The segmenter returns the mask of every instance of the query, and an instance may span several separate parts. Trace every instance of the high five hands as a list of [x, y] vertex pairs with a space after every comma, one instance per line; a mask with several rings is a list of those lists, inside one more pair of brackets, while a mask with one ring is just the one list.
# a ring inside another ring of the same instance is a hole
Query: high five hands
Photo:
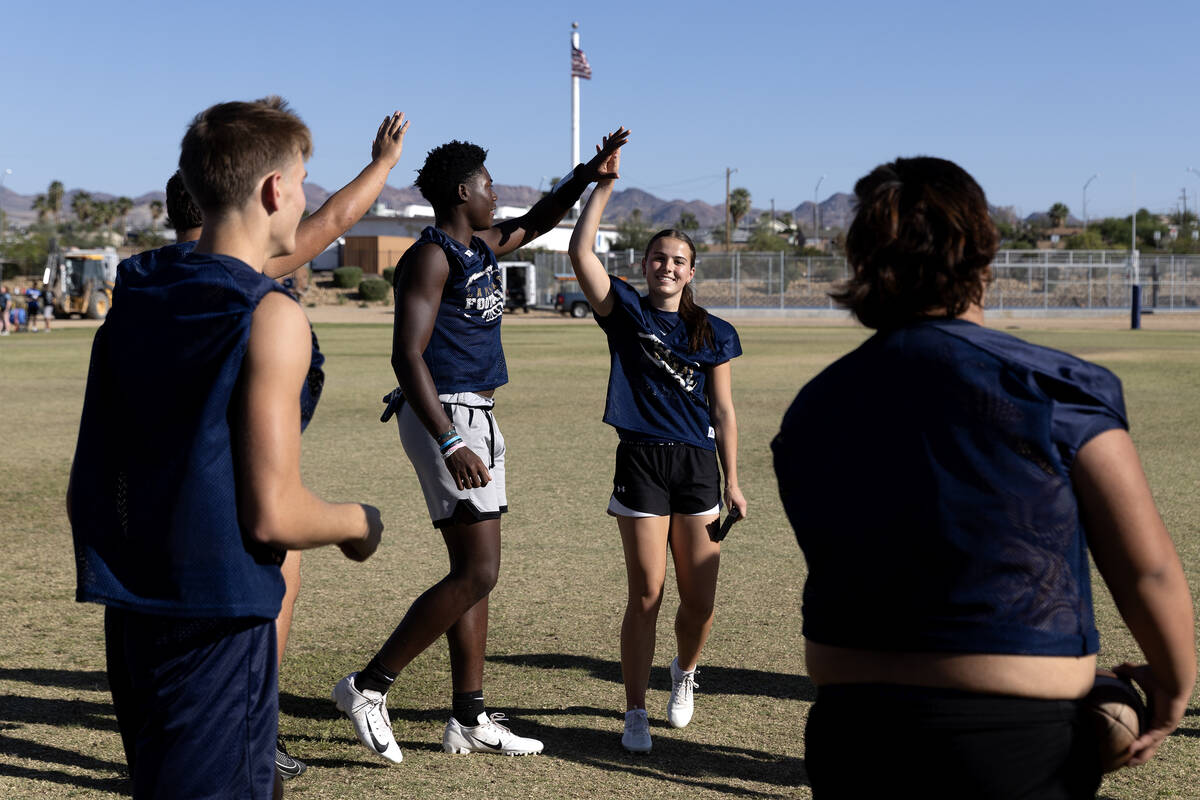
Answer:
[[585, 176], [589, 182], [609, 180], [613, 180], [619, 177], [617, 170], [619, 163], [619, 150], [628, 140], [631, 131], [619, 126], [616, 131], [604, 137], [601, 144], [596, 147], [597, 154], [585, 165], [587, 172]]
[[401, 156], [404, 137], [407, 131], [409, 124], [403, 112], [397, 111], [389, 116], [385, 117], [378, 130], [372, 145], [371, 157], [373, 161], [380, 160], [385, 161], [389, 168], [394, 167]]

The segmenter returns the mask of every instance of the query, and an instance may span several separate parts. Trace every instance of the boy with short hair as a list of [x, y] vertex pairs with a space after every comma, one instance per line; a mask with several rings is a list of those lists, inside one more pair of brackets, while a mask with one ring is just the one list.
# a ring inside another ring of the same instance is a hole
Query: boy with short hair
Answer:
[[311, 361], [310, 334], [304, 312], [262, 271], [269, 259], [295, 250], [297, 226], [304, 209], [304, 162], [312, 150], [309, 129], [276, 97], [260, 101], [217, 104], [195, 117], [182, 142], [180, 166], [184, 182], [204, 214], [205, 226], [193, 253], [145, 273], [127, 272], [95, 340], [68, 499], [77, 560], [77, 600], [104, 603], [108, 672], [136, 798], [165, 791], [174, 796], [264, 796], [280, 791], [272, 757], [278, 711], [274, 622], [285, 589], [279, 566], [284, 550], [336, 544], [353, 560], [364, 560], [377, 548], [382, 528], [377, 509], [356, 503], [326, 504], [302, 485], [299, 467], [301, 392]]
[[500, 722], [504, 714], [487, 714], [482, 689], [489, 595], [499, 575], [501, 514], [507, 511], [504, 440], [493, 414], [495, 389], [508, 381], [500, 334], [504, 292], [496, 258], [533, 241], [559, 223], [589, 184], [607, 176], [602, 167], [611, 153], [625, 143], [628, 132], [621, 128], [606, 139], [591, 162], [579, 165], [523, 216], [493, 224], [497, 200], [482, 147], [455, 140], [430, 151], [415, 184], [434, 208], [435, 220], [401, 258], [395, 274], [396, 305], [392, 362], [400, 388], [391, 394], [385, 420], [395, 413], [403, 446], [418, 475], [433, 524], [440, 532], [449, 556], [451, 572], [416, 599], [384, 645], [360, 672], [346, 676], [334, 687], [333, 700], [350, 719], [360, 741], [375, 754], [395, 764], [403, 760], [386, 711], [386, 694], [400, 670], [444, 633], [449, 643], [453, 692], [451, 716], [443, 732], [442, 749], [448, 753], [485, 752], [518, 755], [541, 753], [541, 741], [516, 735]]

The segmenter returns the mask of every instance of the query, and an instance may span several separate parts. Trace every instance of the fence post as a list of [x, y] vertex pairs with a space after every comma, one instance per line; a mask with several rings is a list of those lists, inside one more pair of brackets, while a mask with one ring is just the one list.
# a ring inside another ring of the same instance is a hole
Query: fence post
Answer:
[[740, 251], [735, 251], [734, 256], [734, 273], [736, 274], [735, 289], [735, 308], [740, 309], [740, 293], [741, 285], [740, 262]]

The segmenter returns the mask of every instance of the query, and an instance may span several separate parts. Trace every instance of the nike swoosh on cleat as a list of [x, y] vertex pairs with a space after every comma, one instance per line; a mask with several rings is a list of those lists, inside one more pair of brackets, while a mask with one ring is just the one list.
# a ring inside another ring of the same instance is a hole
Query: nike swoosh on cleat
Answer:
[[475, 738], [475, 741], [479, 744], [491, 750], [498, 751], [503, 750], [503, 743], [499, 740], [494, 744], [485, 741], [481, 739]]
[[374, 734], [373, 729], [372, 731], [368, 725], [368, 735], [374, 748], [378, 753], [383, 754], [388, 749], [387, 745], [379, 741]]

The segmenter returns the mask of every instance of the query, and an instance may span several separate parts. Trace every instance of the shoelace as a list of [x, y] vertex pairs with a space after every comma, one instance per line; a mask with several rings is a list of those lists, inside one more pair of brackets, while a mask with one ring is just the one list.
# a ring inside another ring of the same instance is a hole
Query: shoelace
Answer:
[[[375, 700], [363, 695], [363, 700], [357, 703], [352, 710], [357, 713], [366, 705], [365, 715], [368, 723], [375, 731], [378, 734], [384, 732], [379, 727], [377, 720], [383, 723], [384, 727], [390, 731], [390, 720], [387, 713], [385, 702], [385, 698], [381, 695], [379, 699]], [[371, 714], [372, 709], [378, 712], [377, 716]]]
[[626, 726], [629, 731], [634, 734], [640, 734], [644, 732], [648, 733], [648, 716], [638, 714], [627, 720]]
[[510, 729], [499, 723], [507, 719], [506, 715], [502, 712], [494, 712], [489, 715], [488, 720], [484, 725], [498, 729], [498, 731], [506, 733], [511, 733]]
[[696, 669], [689, 673], [685, 673], [677, 684], [680, 688], [680, 694], [684, 700], [692, 696], [694, 689], [699, 688], [699, 684], [695, 681]]

